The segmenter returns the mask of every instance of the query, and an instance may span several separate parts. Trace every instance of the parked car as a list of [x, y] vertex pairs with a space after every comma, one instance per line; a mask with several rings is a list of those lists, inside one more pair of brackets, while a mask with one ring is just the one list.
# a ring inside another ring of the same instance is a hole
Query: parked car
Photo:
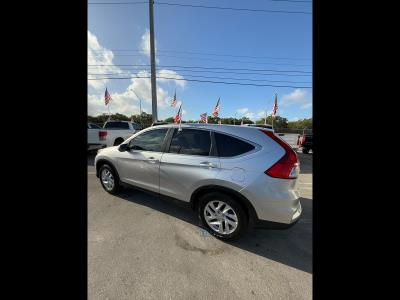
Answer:
[[311, 134], [305, 134], [304, 130], [303, 133], [303, 134], [298, 136], [297, 145], [299, 147], [297, 148], [302, 150], [302, 153], [306, 154], [310, 153], [308, 152], [313, 149], [313, 135]]
[[99, 125], [92, 123], [88, 123], [87, 126], [88, 147], [88, 151], [91, 151], [99, 149], [106, 147], [106, 143], [107, 131], [103, 130]]
[[152, 126], [156, 126], [170, 124], [168, 122], [158, 121], [154, 122], [150, 125]]
[[133, 135], [135, 133], [141, 130], [141, 125], [133, 122], [127, 121], [110, 120], [110, 121], [105, 122], [105, 123], [102, 128], [107, 130], [107, 146], [115, 146], [120, 144], [126, 139]]
[[297, 155], [287, 143], [282, 140], [269, 129], [240, 126], [209, 124], [182, 124], [181, 126], [170, 124], [147, 128], [129, 138], [117, 147], [101, 149], [95, 158], [96, 174], [106, 192], [113, 194], [117, 193], [122, 184], [131, 186], [154, 193], [167, 199], [179, 200], [197, 212], [207, 230], [216, 237], [226, 240], [238, 238], [250, 226], [274, 228], [288, 228], [298, 220], [302, 211], [298, 193], [296, 189], [296, 183], [299, 172], [299, 164]]

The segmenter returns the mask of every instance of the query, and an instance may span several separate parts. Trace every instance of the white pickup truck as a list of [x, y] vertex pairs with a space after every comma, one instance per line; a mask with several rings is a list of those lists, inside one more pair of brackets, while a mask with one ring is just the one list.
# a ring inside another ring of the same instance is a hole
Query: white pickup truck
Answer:
[[107, 131], [103, 129], [99, 126], [96, 124], [92, 123], [88, 123], [87, 126], [88, 149], [90, 151], [99, 149], [107, 146], [106, 143]]
[[107, 136], [106, 141], [107, 147], [111, 146], [115, 146], [121, 144], [124, 140], [128, 138], [138, 131], [141, 130], [141, 126], [139, 124], [128, 121], [115, 121], [111, 120], [106, 122], [103, 127], [107, 132]]

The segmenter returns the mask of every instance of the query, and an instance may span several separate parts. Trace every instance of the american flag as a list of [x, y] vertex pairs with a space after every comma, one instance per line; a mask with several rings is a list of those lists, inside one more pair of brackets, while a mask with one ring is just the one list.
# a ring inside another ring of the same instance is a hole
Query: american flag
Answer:
[[204, 113], [200, 115], [201, 121], [207, 124], [208, 122], [207, 113]]
[[108, 105], [111, 100], [112, 100], [111, 96], [108, 91], [106, 87], [105, 94], [105, 105]]
[[174, 97], [171, 103], [171, 107], [174, 107], [175, 108], [177, 103], [176, 94], [176, 90], [174, 96]]
[[277, 100], [277, 94], [275, 94], [274, 106], [273, 108], [272, 115], [274, 118], [278, 109]]
[[174, 119], [174, 123], [176, 124], [181, 121], [181, 109], [182, 103]]
[[219, 102], [220, 102], [220, 98], [219, 98], [215, 107], [212, 114], [214, 117], [218, 117], [220, 111], [220, 107]]

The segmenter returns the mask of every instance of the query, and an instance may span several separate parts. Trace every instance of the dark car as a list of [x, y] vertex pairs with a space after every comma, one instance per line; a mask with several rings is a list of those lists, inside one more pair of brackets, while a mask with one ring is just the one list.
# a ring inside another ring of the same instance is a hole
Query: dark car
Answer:
[[298, 138], [297, 142], [298, 148], [302, 148], [302, 152], [305, 154], [308, 154], [311, 149], [312, 151], [313, 147], [313, 135], [311, 134], [305, 134], [303, 131], [303, 134], [298, 136]]
[[154, 122], [150, 125], [152, 126], [156, 126], [169, 124], [170, 123], [159, 121], [155, 121], [157, 122]]

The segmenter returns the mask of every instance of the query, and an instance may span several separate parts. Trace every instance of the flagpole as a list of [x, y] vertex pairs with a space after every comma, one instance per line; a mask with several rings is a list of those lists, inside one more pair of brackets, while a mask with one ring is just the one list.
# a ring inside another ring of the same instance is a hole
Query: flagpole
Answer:
[[272, 119], [272, 128], [274, 131], [274, 116], [271, 115]]
[[268, 112], [266, 108], [265, 115], [264, 125], [266, 125], [267, 116], [267, 112]]
[[180, 110], [179, 115], [180, 113], [179, 120], [180, 118], [179, 122], [179, 126], [178, 131], [182, 131], [181, 125], [182, 115], [182, 107], [183, 103], [181, 103]]

